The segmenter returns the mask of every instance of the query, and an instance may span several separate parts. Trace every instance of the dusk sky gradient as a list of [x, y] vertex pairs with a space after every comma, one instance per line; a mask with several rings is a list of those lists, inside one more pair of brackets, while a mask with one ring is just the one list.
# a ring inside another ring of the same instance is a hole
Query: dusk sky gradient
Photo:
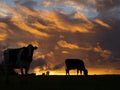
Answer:
[[[120, 40], [119, 42], [120, 34], [120, 0], [0, 0], [0, 63], [3, 59], [3, 51], [8, 48], [16, 48], [26, 46], [31, 43], [35, 46], [38, 46], [38, 50], [34, 52], [33, 62], [31, 64], [30, 71], [28, 72], [33, 72], [39, 74], [44, 73], [42, 72], [50, 71], [50, 74], [65, 74], [65, 66], [64, 62], [66, 58], [78, 58], [83, 60], [87, 69], [88, 69], [89, 74], [120, 74]], [[76, 74], [76, 71], [71, 71], [72, 74]]]

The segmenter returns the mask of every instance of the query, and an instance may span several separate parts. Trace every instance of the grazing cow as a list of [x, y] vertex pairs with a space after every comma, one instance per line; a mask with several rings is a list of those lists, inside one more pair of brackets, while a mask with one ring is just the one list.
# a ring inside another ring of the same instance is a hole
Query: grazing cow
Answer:
[[79, 70], [81, 75], [82, 75], [82, 71], [83, 71], [85, 76], [87, 76], [88, 72], [87, 69], [86, 69], [83, 61], [79, 59], [67, 59], [65, 60], [66, 68], [66, 75], [69, 75], [69, 70], [76, 69], [77, 69], [77, 76], [79, 72]]
[[30, 43], [27, 47], [18, 48], [14, 49], [8, 49], [4, 51], [4, 55], [5, 69], [6, 74], [10, 74], [8, 73], [12, 71], [15, 69], [19, 69], [20, 68], [22, 76], [24, 73], [23, 69], [25, 69], [25, 74], [28, 74], [29, 66], [30, 68], [30, 63], [32, 62], [32, 58], [34, 50], [38, 48], [37, 47], [33, 47]]

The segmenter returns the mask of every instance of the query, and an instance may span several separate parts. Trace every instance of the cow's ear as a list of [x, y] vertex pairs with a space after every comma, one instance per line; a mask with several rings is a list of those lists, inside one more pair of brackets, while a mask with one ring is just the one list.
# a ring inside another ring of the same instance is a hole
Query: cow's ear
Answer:
[[37, 49], [39, 47], [34, 47], [34, 49]]

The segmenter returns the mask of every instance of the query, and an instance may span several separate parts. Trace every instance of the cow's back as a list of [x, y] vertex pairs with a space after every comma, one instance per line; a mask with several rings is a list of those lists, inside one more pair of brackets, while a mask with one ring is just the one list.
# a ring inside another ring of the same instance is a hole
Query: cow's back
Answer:
[[85, 68], [84, 63], [82, 60], [78, 59], [67, 59], [65, 60], [66, 68], [69, 69], [84, 69]]
[[15, 49], [8, 49], [4, 51], [4, 57], [7, 58], [7, 61], [13, 63], [15, 63], [17, 59], [17, 57], [19, 53], [22, 48], [19, 48]]

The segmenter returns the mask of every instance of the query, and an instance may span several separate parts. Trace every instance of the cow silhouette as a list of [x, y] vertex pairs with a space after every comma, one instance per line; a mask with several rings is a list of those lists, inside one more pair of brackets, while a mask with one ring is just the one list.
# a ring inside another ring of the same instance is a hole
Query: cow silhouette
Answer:
[[[30, 64], [32, 61], [32, 59], [34, 51], [35, 50], [38, 48], [33, 46], [33, 45], [30, 44], [26, 47], [19, 48], [13, 49], [7, 49], [4, 51], [4, 55], [5, 69], [5, 73], [8, 74], [10, 74], [8, 73], [14, 70], [12, 69], [20, 69], [21, 70], [21, 74], [24, 75], [24, 74], [28, 74], [28, 69], [29, 71]], [[25, 68], [25, 73], [24, 71]]]
[[88, 74], [88, 71], [85, 67], [83, 60], [77, 59], [67, 59], [65, 60], [66, 70], [66, 75], [70, 75], [69, 71], [75, 69], [77, 69], [77, 76], [79, 73], [80, 70], [80, 75], [82, 75], [82, 71], [83, 71], [85, 76], [89, 75]]

